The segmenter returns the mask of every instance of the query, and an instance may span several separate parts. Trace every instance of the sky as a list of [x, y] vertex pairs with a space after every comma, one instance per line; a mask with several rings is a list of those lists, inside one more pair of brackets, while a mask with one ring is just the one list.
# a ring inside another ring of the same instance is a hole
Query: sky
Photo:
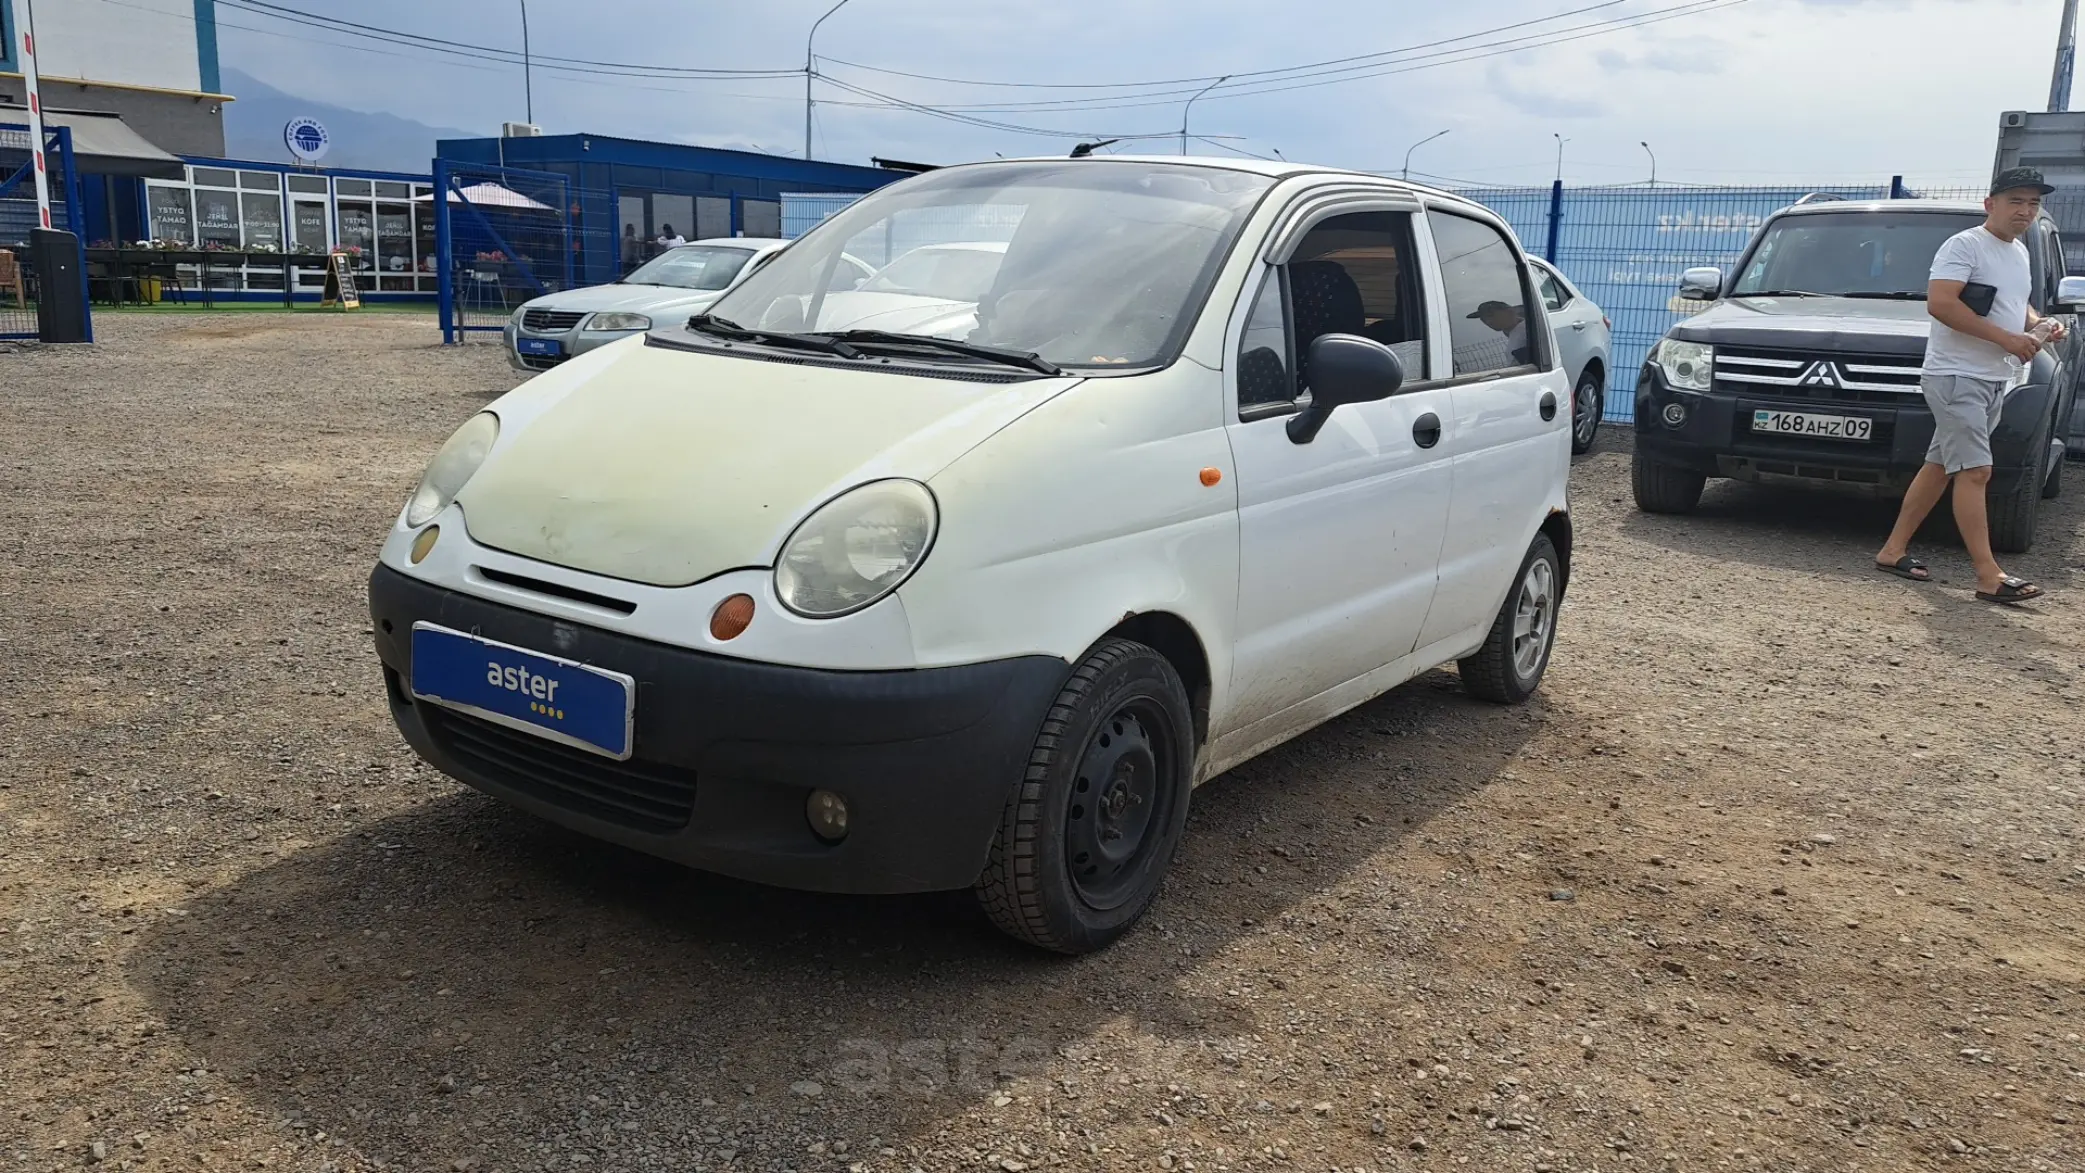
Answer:
[[[938, 163], [1067, 152], [1083, 133], [1176, 135], [1108, 149], [1177, 153], [1186, 95], [1214, 79], [1483, 35], [1380, 60], [1398, 72], [1286, 92], [1256, 93], [1240, 78], [1196, 100], [1189, 121], [1195, 154], [1238, 151], [1363, 170], [1397, 171], [1417, 141], [1449, 130], [1411, 155], [1414, 175], [1489, 185], [1547, 184], [1559, 170], [1570, 184], [1645, 183], [1655, 162], [1658, 180], [1702, 184], [1881, 182], [1973, 183], [1990, 173], [2000, 112], [2045, 107], [2062, 0], [1711, 0], [1657, 22], [1591, 36], [1581, 25], [1674, 10], [1689, 0], [1626, 0], [1570, 17], [1598, 0], [1280, 0], [1050, 0], [850, 0], [821, 27], [814, 157], [864, 164], [873, 156]], [[490, 132], [525, 115], [520, 66], [448, 58], [286, 23], [219, 2], [222, 63], [313, 101]], [[807, 31], [833, 0], [528, 0], [530, 50], [544, 62], [578, 59], [693, 69], [802, 71]], [[532, 72], [534, 119], [548, 134], [580, 132], [802, 154], [804, 77], [642, 78], [577, 74], [539, 67]], [[272, 0], [379, 26], [501, 49], [521, 48], [520, 0], [363, 0], [350, 7]], [[976, 112], [973, 116], [1057, 134], [983, 128], [885, 105], [839, 84], [937, 108], [1076, 100], [1119, 107]], [[1581, 38], [1472, 60], [1421, 56], [1547, 33]], [[932, 82], [863, 67], [964, 80]]]

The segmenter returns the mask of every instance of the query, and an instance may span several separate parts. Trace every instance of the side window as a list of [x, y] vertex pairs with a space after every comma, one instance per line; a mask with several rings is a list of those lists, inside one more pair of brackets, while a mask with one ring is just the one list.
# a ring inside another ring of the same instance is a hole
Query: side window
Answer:
[[1272, 270], [1266, 274], [1242, 335], [1238, 372], [1238, 398], [1241, 412], [1254, 408], [1292, 402], [1297, 396], [1289, 351], [1288, 321], [1284, 301], [1284, 279], [1281, 270]]
[[1569, 302], [1569, 295], [1564, 292], [1561, 286], [1546, 269], [1537, 268], [1535, 272], [1538, 278], [1538, 291], [1547, 309], [1552, 312], [1560, 310]]
[[2054, 305], [2062, 278], [2067, 275], [2067, 267], [2060, 235], [2052, 225], [2046, 232], [2044, 237], [2046, 305]]
[[1371, 212], [1332, 217], [1310, 229], [1287, 264], [1269, 273], [1256, 298], [1241, 341], [1238, 370], [1240, 411], [1292, 402], [1308, 387], [1308, 348], [1315, 339], [1330, 332], [1360, 335], [1384, 344], [1401, 357], [1408, 384], [1426, 380], [1425, 306], [1415, 266], [1409, 213]]
[[1428, 214], [1440, 261], [1448, 309], [1455, 377], [1459, 377], [1540, 364], [1546, 359], [1540, 352], [1529, 304], [1527, 274], [1511, 244], [1492, 226], [1456, 215], [1436, 211]]

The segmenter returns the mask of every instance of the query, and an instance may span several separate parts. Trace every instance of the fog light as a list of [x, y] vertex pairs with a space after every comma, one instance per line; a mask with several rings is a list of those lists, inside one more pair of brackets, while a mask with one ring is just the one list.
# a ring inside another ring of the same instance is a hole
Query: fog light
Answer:
[[439, 538], [439, 526], [430, 525], [416, 536], [410, 548], [410, 563], [416, 565], [422, 562], [430, 554]]
[[1669, 426], [1677, 428], [1685, 423], [1688, 415], [1686, 407], [1679, 403], [1670, 403], [1663, 410], [1662, 416], [1665, 423]]
[[755, 607], [754, 601], [749, 595], [736, 594], [723, 601], [713, 613], [709, 629], [713, 639], [722, 642], [735, 639], [747, 629], [754, 617]]
[[837, 794], [826, 790], [816, 790], [808, 797], [806, 810], [807, 818], [814, 833], [827, 843], [836, 843], [844, 839], [848, 832], [849, 813], [845, 800]]

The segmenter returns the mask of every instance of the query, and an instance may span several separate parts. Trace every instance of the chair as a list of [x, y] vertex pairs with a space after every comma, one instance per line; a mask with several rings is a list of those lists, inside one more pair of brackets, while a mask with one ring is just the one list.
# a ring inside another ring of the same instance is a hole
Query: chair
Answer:
[[1289, 267], [1290, 289], [1300, 387], [1309, 387], [1309, 350], [1316, 338], [1329, 333], [1361, 334], [1366, 324], [1364, 301], [1358, 285], [1342, 265], [1330, 261], [1293, 262]]

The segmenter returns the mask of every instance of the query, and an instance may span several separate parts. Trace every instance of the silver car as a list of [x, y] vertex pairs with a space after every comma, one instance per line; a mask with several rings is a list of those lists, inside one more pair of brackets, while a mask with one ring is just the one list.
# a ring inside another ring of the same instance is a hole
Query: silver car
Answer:
[[1574, 378], [1573, 453], [1583, 454], [1592, 448], [1604, 411], [1604, 398], [1611, 365], [1612, 325], [1608, 316], [1555, 268], [1543, 260], [1531, 258], [1538, 290], [1548, 312], [1563, 368]]
[[[528, 301], [515, 311], [504, 331], [511, 365], [529, 371], [547, 370], [579, 354], [651, 328], [656, 321], [677, 321], [701, 312], [791, 243], [787, 240], [766, 238], [722, 238], [697, 241], [671, 248], [614, 283], [557, 292]], [[870, 267], [847, 257], [835, 284], [850, 289], [871, 275]]]

